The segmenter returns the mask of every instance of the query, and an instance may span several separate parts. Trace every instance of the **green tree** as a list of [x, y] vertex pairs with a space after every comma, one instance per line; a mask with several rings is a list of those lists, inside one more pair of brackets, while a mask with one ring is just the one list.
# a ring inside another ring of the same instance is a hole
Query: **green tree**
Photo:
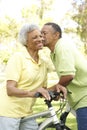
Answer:
[[47, 11], [51, 10], [52, 4], [53, 4], [53, 0], [47, 0], [49, 1], [45, 0], [39, 0], [40, 2], [40, 8], [38, 8], [38, 14], [40, 19], [42, 20], [44, 16]]
[[2, 18], [2, 21], [1, 19], [0, 26], [0, 39], [13, 38], [17, 38], [18, 31], [19, 25], [16, 21], [15, 19], [8, 17], [10, 16], [5, 16], [4, 23]]
[[53, 20], [48, 16], [47, 18], [45, 17], [47, 13], [51, 10], [52, 5], [54, 1], [52, 0], [47, 0], [49, 1], [45, 0], [37, 0], [37, 3], [32, 4], [30, 8], [23, 8], [21, 11], [22, 16], [23, 20], [23, 22], [27, 21], [28, 22], [32, 22], [30, 21], [35, 22], [36, 22], [40, 24], [44, 22], [43, 21], [47, 20], [47, 19], [51, 20], [49, 19]]
[[6, 21], [7, 25], [6, 23], [8, 30], [8, 36], [13, 38], [17, 38], [18, 31], [19, 27], [19, 25], [16, 20], [8, 16], [4, 17], [6, 18]]
[[84, 43], [85, 54], [86, 53], [87, 55], [87, 0], [82, 1], [84, 0], [80, 1], [80, 3], [77, 2], [79, 1], [74, 1], [73, 6], [74, 11], [74, 15], [72, 16], [73, 20], [75, 20], [77, 23], [78, 24], [77, 29], [77, 34], [79, 34], [81, 38], [81, 39]]

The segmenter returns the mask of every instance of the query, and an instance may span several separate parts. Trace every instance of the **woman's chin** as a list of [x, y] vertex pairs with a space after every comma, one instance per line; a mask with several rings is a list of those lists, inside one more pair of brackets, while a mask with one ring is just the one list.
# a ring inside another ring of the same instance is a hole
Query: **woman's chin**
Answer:
[[39, 51], [41, 49], [43, 49], [43, 45], [39, 45], [38, 47]]
[[43, 46], [39, 48], [39, 50], [43, 49]]

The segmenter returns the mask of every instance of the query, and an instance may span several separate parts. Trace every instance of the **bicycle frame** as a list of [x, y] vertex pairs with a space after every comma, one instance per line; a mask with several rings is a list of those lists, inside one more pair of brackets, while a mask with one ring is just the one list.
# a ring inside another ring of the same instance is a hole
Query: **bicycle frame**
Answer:
[[[36, 114], [34, 114], [28, 117], [24, 118], [24, 120], [28, 120], [33, 118], [34, 119], [42, 118], [48, 116], [50, 116], [50, 111], [48, 110], [44, 111]], [[46, 118], [45, 121], [44, 121], [39, 125], [39, 129], [37, 130], [43, 130], [48, 124], [52, 123], [52, 118]]]

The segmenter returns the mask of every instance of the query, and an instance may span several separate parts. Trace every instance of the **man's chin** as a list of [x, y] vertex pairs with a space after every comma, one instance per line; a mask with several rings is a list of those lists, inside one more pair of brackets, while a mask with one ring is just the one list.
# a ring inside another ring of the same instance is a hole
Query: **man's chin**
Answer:
[[46, 43], [43, 43], [43, 46], [46, 46]]
[[45, 47], [47, 47], [47, 45], [45, 44], [42, 45]]
[[43, 46], [46, 46], [46, 43], [47, 42], [43, 41]]

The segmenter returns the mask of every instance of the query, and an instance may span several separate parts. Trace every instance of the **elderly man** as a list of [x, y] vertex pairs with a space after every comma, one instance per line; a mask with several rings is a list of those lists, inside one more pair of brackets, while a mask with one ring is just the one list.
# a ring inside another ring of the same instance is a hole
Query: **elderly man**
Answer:
[[71, 43], [71, 41], [66, 39], [62, 38], [62, 31], [59, 25], [58, 24], [49, 22], [49, 23], [44, 24], [41, 31], [44, 39], [43, 44], [44, 42], [44, 46], [47, 46], [51, 51], [51, 58], [53, 62], [57, 73], [59, 77], [59, 82], [58, 84], [65, 86], [67, 89], [67, 96], [69, 103], [71, 107], [71, 108], [75, 109], [76, 113], [77, 122], [78, 126], [78, 130], [87, 130], [87, 61], [85, 58], [79, 51], [74, 44]]

